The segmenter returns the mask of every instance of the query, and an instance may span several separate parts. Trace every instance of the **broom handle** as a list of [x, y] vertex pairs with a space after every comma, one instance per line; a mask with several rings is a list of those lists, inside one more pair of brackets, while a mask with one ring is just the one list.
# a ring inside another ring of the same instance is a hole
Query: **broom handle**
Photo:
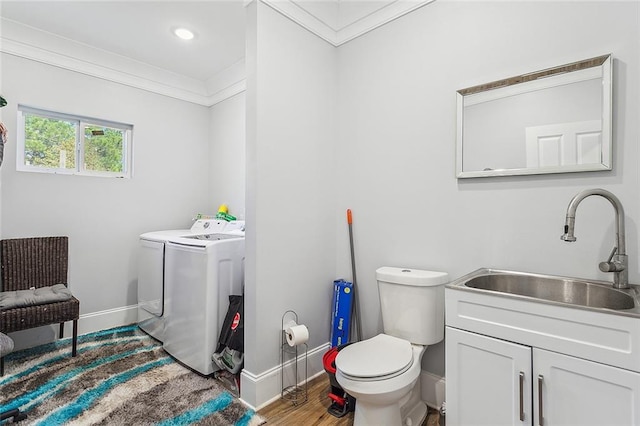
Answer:
[[[353, 322], [355, 325], [357, 337], [358, 340], [362, 340], [362, 333], [360, 320], [359, 315], [359, 292], [357, 289], [357, 283], [355, 261], [354, 247], [352, 225], [352, 213], [350, 209], [347, 209], [347, 217], [349, 233], [352, 274], [354, 295], [353, 297], [354, 299], [352, 305], [352, 314]], [[351, 339], [351, 341], [357, 341], [356, 339]]]

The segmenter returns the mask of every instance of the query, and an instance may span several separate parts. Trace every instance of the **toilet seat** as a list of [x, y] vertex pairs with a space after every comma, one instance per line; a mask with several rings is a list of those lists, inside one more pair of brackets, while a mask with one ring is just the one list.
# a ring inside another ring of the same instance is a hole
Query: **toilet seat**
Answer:
[[336, 358], [336, 366], [345, 377], [357, 381], [373, 381], [389, 379], [397, 376], [407, 371], [413, 365], [413, 351], [411, 343], [405, 340], [384, 334], [380, 334], [372, 338], [352, 344], [341, 350]]

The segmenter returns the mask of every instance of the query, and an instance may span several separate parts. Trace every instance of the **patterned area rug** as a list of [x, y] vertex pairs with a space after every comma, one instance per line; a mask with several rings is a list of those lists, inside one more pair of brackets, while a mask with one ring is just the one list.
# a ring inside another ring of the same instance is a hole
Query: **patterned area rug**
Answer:
[[10, 354], [5, 357], [5, 376], [0, 378], [0, 412], [18, 407], [29, 416], [21, 425], [227, 425], [250, 426], [264, 423], [263, 419], [237, 399], [216, 379], [201, 376], [179, 364], [164, 351], [160, 343], [139, 330], [136, 324], [78, 336], [78, 352], [75, 358], [71, 357], [70, 338]]

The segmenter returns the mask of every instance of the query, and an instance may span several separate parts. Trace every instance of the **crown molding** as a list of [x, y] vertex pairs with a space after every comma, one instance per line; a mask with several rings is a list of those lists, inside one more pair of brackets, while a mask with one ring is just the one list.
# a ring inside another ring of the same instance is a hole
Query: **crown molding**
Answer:
[[138, 73], [127, 72], [92, 62], [68, 56], [62, 54], [4, 38], [0, 38], [0, 51], [7, 54], [54, 66], [87, 75], [115, 82], [140, 89], [202, 105], [207, 105], [207, 96], [166, 83], [155, 81], [147, 76], [142, 76]]
[[397, 0], [390, 2], [385, 6], [366, 15], [362, 16], [356, 21], [350, 23], [341, 28], [338, 32], [338, 45], [341, 45], [367, 33], [379, 27], [413, 11], [435, 1], [436, 0]]
[[[246, 90], [244, 59], [233, 65], [204, 82], [181, 75], [50, 33], [4, 18], [0, 18], [0, 52], [65, 69], [196, 104], [209, 107]], [[362, 3], [352, 2], [347, 6], [346, 0], [331, 0], [307, 3], [303, 0], [259, 0], [336, 47], [356, 38], [435, 0], [384, 0]], [[246, 5], [257, 0], [244, 0]], [[350, 7], [347, 15], [345, 7]]]
[[244, 92], [246, 89], [246, 78], [223, 89], [208, 97], [208, 101], [206, 106], [213, 106], [240, 93]]
[[223, 79], [217, 81], [215, 76], [209, 79], [206, 83], [174, 73], [137, 61], [64, 38], [2, 18], [2, 33], [0, 37], [0, 52], [80, 73], [181, 100], [208, 107], [220, 102], [245, 90], [244, 73], [244, 62], [233, 65], [229, 71], [223, 69]]
[[246, 85], [245, 82], [246, 69], [244, 57], [242, 59], [228, 67], [220, 71], [210, 78], [205, 83], [206, 89], [208, 94], [213, 94], [212, 97], [216, 99], [219, 98], [221, 93], [229, 93], [231, 97], [244, 89]]
[[264, 3], [336, 47], [367, 33], [383, 25], [430, 3], [436, 0], [386, 0], [373, 3], [373, 8], [360, 7], [360, 11], [346, 19], [341, 11], [344, 7], [344, 0], [330, 0], [337, 9], [337, 14], [327, 8], [310, 10], [308, 5], [302, 0], [260, 0]]
[[[334, 23], [322, 19], [312, 14], [292, 0], [261, 0], [262, 2], [291, 20], [297, 23], [314, 34], [336, 47], [339, 46], [338, 39], [338, 34], [334, 27]], [[334, 2], [337, 0], [330, 0]]]

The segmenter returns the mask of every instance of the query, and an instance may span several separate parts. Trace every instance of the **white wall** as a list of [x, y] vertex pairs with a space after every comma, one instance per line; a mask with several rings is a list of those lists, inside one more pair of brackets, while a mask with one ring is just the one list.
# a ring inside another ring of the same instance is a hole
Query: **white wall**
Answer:
[[[288, 310], [296, 310], [300, 321], [310, 326], [309, 349], [324, 345], [329, 341], [329, 318], [335, 266], [335, 230], [334, 203], [336, 175], [334, 166], [336, 89], [335, 48], [295, 24], [260, 2], [253, 2], [248, 7], [247, 64], [247, 220], [245, 358], [244, 378], [251, 376], [258, 382], [261, 374], [279, 364], [282, 315]], [[261, 404], [260, 396], [251, 396], [243, 380], [243, 398], [254, 404]], [[279, 378], [274, 392], [268, 398], [279, 394]]]
[[[124, 309], [137, 303], [137, 246], [139, 233], [162, 229], [188, 228], [195, 212], [210, 211], [212, 201], [208, 191], [209, 149], [209, 112], [208, 108], [5, 54], [2, 54], [2, 91], [9, 103], [3, 110], [3, 119], [10, 128], [10, 134], [1, 171], [2, 181], [2, 238], [55, 235], [68, 235], [70, 239], [70, 287], [80, 302], [80, 316], [110, 310]], [[120, 179], [16, 172], [16, 109], [18, 103], [51, 110], [133, 124], [134, 166], [133, 179]], [[80, 319], [80, 333], [88, 321]]]
[[245, 130], [245, 94], [242, 92], [211, 107], [211, 112], [209, 116], [210, 124], [210, 137], [211, 143], [209, 157], [209, 171], [210, 193], [214, 199], [206, 201], [211, 203], [209, 211], [215, 213], [222, 202], [229, 206], [229, 213], [240, 219], [244, 219], [245, 211], [245, 177], [246, 173], [245, 156], [246, 135]]
[[[638, 242], [639, 182], [638, 163], [639, 113], [639, 2], [452, 2], [440, 0], [339, 47], [339, 113], [337, 211], [352, 207], [364, 333], [369, 337], [382, 330], [374, 270], [383, 265], [442, 270], [456, 278], [481, 267], [490, 267], [610, 280], [610, 275], [599, 272], [597, 264], [606, 258], [614, 242], [614, 211], [605, 199], [590, 197], [577, 209], [576, 243], [570, 244], [560, 240], [567, 205], [573, 195], [584, 188], [603, 187], [615, 193], [626, 207], [630, 279], [639, 283]], [[608, 53], [614, 54], [614, 171], [578, 174], [457, 180], [455, 176], [455, 91], [461, 88]], [[444, 376], [443, 343], [427, 349], [422, 368]], [[338, 275], [349, 275], [348, 242], [344, 239], [337, 244]], [[342, 223], [337, 225], [338, 236], [345, 233]]]

